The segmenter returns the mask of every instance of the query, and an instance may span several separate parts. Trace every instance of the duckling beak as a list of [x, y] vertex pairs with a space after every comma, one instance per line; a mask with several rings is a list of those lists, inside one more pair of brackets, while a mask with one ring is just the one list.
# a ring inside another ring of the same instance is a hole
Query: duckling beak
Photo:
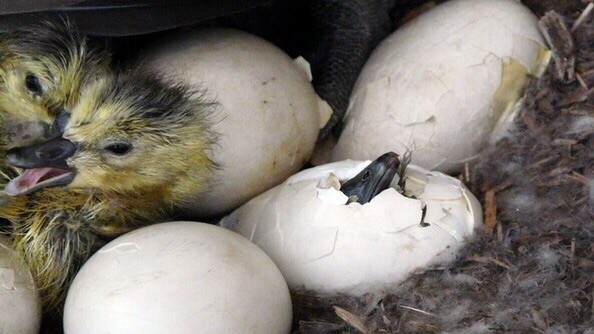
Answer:
[[26, 169], [24, 173], [18, 177], [10, 181], [5, 188], [5, 193], [10, 196], [15, 196], [29, 194], [44, 188], [58, 186], [62, 186], [71, 183], [75, 175], [74, 170], [68, 167], [67, 159], [73, 156], [77, 150], [77, 146], [70, 141], [63, 138], [55, 138], [44, 142], [24, 147], [12, 149], [7, 152], [7, 161], [9, 165]]
[[357, 175], [351, 179], [343, 183], [341, 187], [341, 191], [350, 198], [361, 204], [367, 203], [377, 195], [389, 187], [397, 173], [400, 162], [397, 154], [392, 151], [381, 156], [370, 164]]
[[14, 167], [27, 168], [25, 169], [44, 167], [67, 168], [68, 165], [66, 160], [74, 155], [77, 150], [77, 146], [69, 140], [60, 137], [43, 142], [28, 146], [11, 149], [7, 153], [7, 160], [10, 165]]

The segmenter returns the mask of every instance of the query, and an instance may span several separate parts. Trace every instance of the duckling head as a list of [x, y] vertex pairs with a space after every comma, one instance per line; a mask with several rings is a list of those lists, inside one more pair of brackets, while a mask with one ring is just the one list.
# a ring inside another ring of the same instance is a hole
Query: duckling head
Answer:
[[64, 125], [64, 113], [77, 105], [82, 90], [110, 71], [111, 57], [104, 47], [93, 45], [66, 20], [55, 22], [44, 22], [36, 26], [0, 32], [0, 118], [2, 126], [2, 145], [6, 148], [30, 144], [56, 135]]
[[149, 193], [180, 204], [204, 189], [214, 164], [208, 156], [215, 138], [210, 128], [210, 117], [215, 104], [207, 101], [201, 93], [193, 91], [186, 86], [160, 78], [156, 75], [130, 70], [119, 74], [105, 75], [83, 88], [76, 103], [64, 117], [64, 127], [62, 135], [36, 144], [15, 148], [7, 152], [7, 161], [13, 166], [27, 169], [23, 174], [10, 182], [5, 189], [6, 193], [13, 196], [30, 193], [48, 187], [56, 186], [91, 189], [122, 194], [144, 194]]

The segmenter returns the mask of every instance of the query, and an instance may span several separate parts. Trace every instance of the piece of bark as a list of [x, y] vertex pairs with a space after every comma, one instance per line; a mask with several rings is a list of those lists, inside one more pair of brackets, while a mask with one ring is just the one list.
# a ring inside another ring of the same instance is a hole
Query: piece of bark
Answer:
[[497, 209], [495, 197], [495, 190], [491, 189], [485, 195], [485, 225], [487, 230], [489, 234], [493, 233], [497, 224]]
[[346, 310], [336, 306], [335, 305], [334, 309], [337, 315], [348, 324], [348, 325], [362, 333], [366, 334], [370, 333], [361, 317], [357, 316]]
[[556, 75], [561, 81], [569, 83], [575, 81], [575, 57], [574, 53], [575, 49], [573, 38], [562, 16], [553, 10], [546, 13], [539, 21], [539, 28], [546, 40], [553, 53]]

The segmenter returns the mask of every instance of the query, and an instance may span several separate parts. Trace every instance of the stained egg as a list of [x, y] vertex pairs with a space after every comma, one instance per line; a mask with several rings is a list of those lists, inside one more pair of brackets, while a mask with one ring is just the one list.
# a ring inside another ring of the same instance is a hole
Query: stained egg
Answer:
[[537, 17], [517, 0], [451, 0], [426, 12], [397, 30], [377, 47], [365, 65], [352, 93], [343, 131], [329, 161], [372, 159], [386, 151], [404, 152], [407, 148], [414, 151], [412, 163], [425, 168], [450, 173], [459, 172], [465, 163], [474, 159], [486, 144], [507, 135], [519, 109], [524, 87], [530, 75], [540, 76], [551, 56], [539, 31]]

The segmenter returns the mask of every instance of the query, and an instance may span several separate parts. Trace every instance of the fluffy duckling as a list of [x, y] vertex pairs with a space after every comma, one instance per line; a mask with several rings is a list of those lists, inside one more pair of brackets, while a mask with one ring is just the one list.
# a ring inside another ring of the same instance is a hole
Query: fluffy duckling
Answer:
[[[96, 57], [101, 53], [89, 51], [84, 41], [66, 25], [66, 29], [52, 31], [49, 35], [62, 34], [70, 42], [58, 44], [64, 47], [60, 64], [20, 69], [19, 73], [35, 73], [38, 88], [30, 90], [26, 79], [18, 81], [29, 93], [21, 92], [36, 111], [26, 116], [16, 115], [7, 102], [0, 110], [9, 119], [4, 122], [5, 127], [16, 124], [28, 129], [44, 129], [36, 135], [16, 140], [27, 145], [17, 147], [7, 140], [6, 160], [10, 166], [19, 168], [23, 171], [16, 178], [8, 174], [0, 211], [0, 216], [11, 221], [15, 249], [23, 255], [30, 267], [47, 306], [59, 305], [74, 274], [95, 249], [111, 238], [143, 225], [164, 220], [178, 207], [185, 205], [207, 189], [210, 175], [215, 166], [208, 153], [215, 140], [208, 121], [215, 104], [205, 101], [201, 94], [183, 85], [138, 70], [112, 70]], [[82, 60], [89, 53], [93, 54], [83, 67]], [[101, 69], [88, 69], [91, 63], [101, 65]], [[61, 73], [66, 69], [73, 70], [72, 74]], [[69, 81], [68, 89], [64, 88], [64, 79]], [[46, 58], [41, 54], [33, 60]], [[82, 63], [75, 66], [72, 61]]]
[[55, 135], [59, 130], [62, 114], [77, 104], [81, 89], [110, 72], [110, 57], [108, 52], [99, 45], [93, 45], [82, 36], [66, 21], [56, 23], [46, 22], [31, 28], [0, 32], [0, 130], [2, 130], [1, 145], [11, 147], [31, 143], [40, 138], [48, 138]]

